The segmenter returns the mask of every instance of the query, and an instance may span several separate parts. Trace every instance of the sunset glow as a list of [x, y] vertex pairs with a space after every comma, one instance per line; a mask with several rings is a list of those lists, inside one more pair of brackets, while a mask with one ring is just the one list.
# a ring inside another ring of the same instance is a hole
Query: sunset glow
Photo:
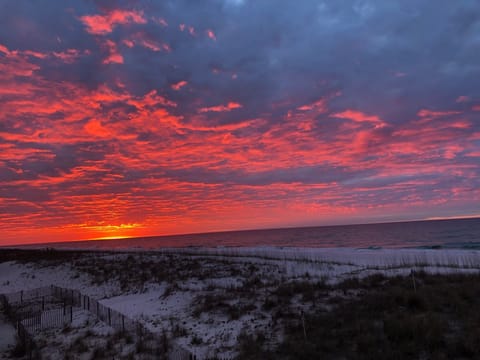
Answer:
[[112, 2], [82, 1], [0, 2], [0, 246], [8, 244], [142, 236], [226, 230], [407, 220], [412, 219], [473, 217], [480, 213], [480, 112], [479, 21], [470, 17], [480, 9], [476, 2], [452, 1], [361, 1], [343, 2], [237, 1], [227, 0], [155, 2], [141, 1]]

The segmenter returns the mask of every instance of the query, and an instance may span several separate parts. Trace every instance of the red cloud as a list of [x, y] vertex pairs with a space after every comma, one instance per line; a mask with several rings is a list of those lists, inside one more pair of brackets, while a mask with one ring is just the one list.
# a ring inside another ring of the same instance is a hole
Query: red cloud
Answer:
[[169, 52], [172, 50], [168, 44], [156, 42], [148, 39], [142, 39], [141, 41], [140, 39], [140, 44], [145, 47], [153, 51], [161, 51], [161, 50]]
[[177, 91], [181, 89], [183, 87], [187, 85], [189, 83], [186, 81], [178, 81], [180, 82], [171, 85], [171, 87], [172, 89]]
[[323, 111], [327, 111], [326, 110], [327, 99], [323, 99], [323, 98], [315, 102], [298, 107], [297, 106], [297, 110], [306, 111], [312, 110], [314, 109]]
[[170, 46], [162, 41], [154, 40], [147, 36], [142, 32], [134, 33], [130, 39], [125, 39], [122, 41], [127, 47], [131, 48], [135, 46], [135, 45], [139, 45], [149, 49], [156, 52], [159, 51], [163, 51], [170, 52], [171, 50]]
[[348, 109], [342, 112], [329, 115], [332, 117], [339, 118], [344, 118], [349, 119], [356, 122], [363, 122], [380, 124], [384, 124], [384, 123], [378, 116], [374, 115], [368, 115], [362, 112]]
[[226, 112], [230, 111], [234, 109], [242, 108], [242, 105], [236, 102], [230, 102], [226, 105], [221, 105], [201, 108], [197, 111], [201, 113], [208, 112]]
[[116, 9], [111, 12], [105, 15], [87, 15], [80, 17], [81, 22], [85, 25], [88, 33], [96, 35], [104, 35], [112, 32], [115, 26], [121, 24], [135, 23], [138, 24], [144, 24], [148, 21], [143, 17], [143, 12], [139, 11], [132, 11], [126, 10]]
[[99, 120], [95, 119], [91, 119], [85, 126], [85, 130], [90, 134], [94, 136], [103, 137], [107, 137], [111, 136], [111, 132], [106, 129]]
[[124, 59], [122, 55], [118, 52], [116, 44], [112, 41], [110, 40], [106, 40], [105, 45], [109, 53], [109, 55], [103, 61], [104, 64], [117, 63], [122, 64]]

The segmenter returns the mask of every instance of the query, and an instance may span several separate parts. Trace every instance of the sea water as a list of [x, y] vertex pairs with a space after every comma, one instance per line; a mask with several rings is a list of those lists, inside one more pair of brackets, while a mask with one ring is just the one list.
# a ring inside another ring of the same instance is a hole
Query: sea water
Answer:
[[203, 247], [236, 246], [248, 247], [261, 246], [294, 247], [324, 247], [373, 248], [480, 248], [480, 217], [471, 219], [439, 220], [372, 224], [272, 229], [260, 230], [233, 231], [210, 233], [149, 237], [112, 240], [82, 241], [83, 242], [47, 244], [49, 246], [62, 248], [67, 247], [99, 249], [157, 249], [167, 247]]

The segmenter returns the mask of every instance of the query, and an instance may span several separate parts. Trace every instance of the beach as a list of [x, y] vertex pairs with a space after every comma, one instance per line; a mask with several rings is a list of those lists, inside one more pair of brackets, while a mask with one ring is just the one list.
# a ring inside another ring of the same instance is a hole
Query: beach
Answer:
[[[201, 359], [212, 358], [234, 358], [245, 355], [245, 342], [261, 340], [261, 350], [273, 354], [290, 338], [289, 329], [302, 323], [306, 317], [333, 312], [346, 301], [356, 301], [370, 294], [371, 282], [387, 287], [390, 279], [403, 279], [407, 287], [404, 293], [420, 290], [428, 277], [445, 278], [448, 284], [448, 276], [477, 277], [480, 269], [480, 253], [476, 250], [364, 249], [319, 249], [259, 247], [255, 248], [194, 248], [151, 251], [23, 250], [0, 250], [0, 293], [6, 294], [54, 286], [73, 290], [128, 318], [140, 323], [153, 334], [166, 334], [172, 343]], [[61, 337], [62, 327], [33, 332], [34, 337], [51, 359], [62, 358], [68, 353], [82, 351], [87, 354], [100, 347], [104, 350], [115, 335], [115, 330], [80, 307], [72, 307], [72, 325]], [[131, 356], [137, 349], [123, 340], [122, 348], [112, 349], [119, 358]], [[75, 341], [84, 343], [85, 347], [74, 345]], [[99, 331], [102, 336], [92, 336]], [[56, 350], [52, 350], [52, 341]]]

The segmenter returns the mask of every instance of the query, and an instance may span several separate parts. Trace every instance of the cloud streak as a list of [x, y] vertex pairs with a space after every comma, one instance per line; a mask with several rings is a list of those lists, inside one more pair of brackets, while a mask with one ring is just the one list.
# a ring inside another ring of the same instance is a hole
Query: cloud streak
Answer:
[[141, 11], [131, 11], [119, 9], [115, 9], [103, 15], [98, 14], [92, 15], [85, 15], [80, 17], [81, 22], [84, 24], [87, 32], [94, 35], [105, 35], [111, 33], [117, 25], [124, 25], [132, 23], [137, 24], [145, 24], [147, 21]]

